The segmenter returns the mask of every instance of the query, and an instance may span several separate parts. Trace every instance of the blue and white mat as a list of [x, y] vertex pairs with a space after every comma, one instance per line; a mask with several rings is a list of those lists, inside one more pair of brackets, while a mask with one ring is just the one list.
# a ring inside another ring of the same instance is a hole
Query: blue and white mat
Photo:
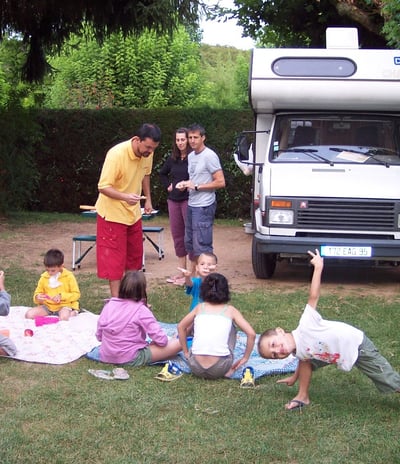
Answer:
[[[258, 353], [256, 346], [258, 341], [259, 335], [257, 335], [255, 346], [248, 361], [247, 366], [251, 366], [254, 370], [256, 380], [257, 379], [263, 376], [285, 374], [294, 372], [297, 366], [298, 360], [293, 356], [280, 360], [270, 360], [262, 358]], [[236, 344], [234, 352], [236, 359], [240, 358], [244, 353], [246, 345], [246, 335], [242, 332], [238, 330]], [[184, 373], [191, 373], [190, 369], [182, 353], [172, 360], [181, 368]], [[177, 324], [161, 323], [161, 325], [169, 337], [175, 337], [177, 334]], [[241, 379], [242, 369], [238, 369], [231, 378], [233, 379]]]

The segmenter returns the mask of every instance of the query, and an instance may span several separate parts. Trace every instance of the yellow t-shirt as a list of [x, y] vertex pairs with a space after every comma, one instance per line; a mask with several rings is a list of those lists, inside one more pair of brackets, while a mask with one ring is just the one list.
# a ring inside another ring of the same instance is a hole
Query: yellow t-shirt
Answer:
[[[120, 143], [111, 148], [108, 152], [105, 159], [97, 188], [102, 189], [108, 187], [112, 187], [121, 192], [126, 193], [134, 193], [138, 195], [142, 194], [142, 182], [144, 177], [151, 174], [153, 159], [153, 153], [148, 157], [137, 157], [134, 153], [132, 148], [131, 139]], [[139, 202], [135, 205], [130, 205], [124, 201], [113, 199], [101, 193], [100, 193], [96, 203], [97, 214], [109, 221], [130, 225], [135, 224], [141, 217], [141, 211]]]

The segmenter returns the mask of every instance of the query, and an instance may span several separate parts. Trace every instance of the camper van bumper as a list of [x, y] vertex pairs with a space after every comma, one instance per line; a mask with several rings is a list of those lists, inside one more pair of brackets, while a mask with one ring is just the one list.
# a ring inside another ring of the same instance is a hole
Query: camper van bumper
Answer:
[[351, 239], [341, 239], [314, 237], [293, 237], [271, 236], [263, 235], [257, 232], [252, 236], [256, 246], [257, 253], [268, 254], [272, 253], [284, 257], [306, 255], [308, 250], [312, 250], [316, 248], [320, 250], [322, 246], [339, 247], [348, 247], [350, 249], [371, 248], [371, 256], [364, 257], [357, 255], [352, 256], [349, 254], [346, 258], [370, 260], [375, 260], [396, 261], [400, 260], [400, 241], [391, 240]]

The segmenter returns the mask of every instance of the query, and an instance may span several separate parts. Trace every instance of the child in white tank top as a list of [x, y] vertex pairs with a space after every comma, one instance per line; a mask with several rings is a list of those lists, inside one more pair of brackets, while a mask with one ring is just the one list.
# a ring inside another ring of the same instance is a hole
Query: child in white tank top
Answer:
[[[178, 325], [178, 332], [183, 352], [194, 375], [205, 378], [213, 379], [231, 376], [235, 370], [247, 363], [254, 346], [256, 334], [254, 330], [237, 309], [229, 304], [230, 294], [227, 280], [222, 274], [212, 273], [206, 277], [201, 285], [200, 294], [203, 302], [198, 304], [191, 312], [184, 317]], [[247, 342], [245, 351], [242, 357], [234, 362], [233, 353], [236, 340], [236, 326], [247, 335]], [[188, 349], [186, 338], [188, 329], [192, 327], [192, 323], [194, 327], [192, 347]]]

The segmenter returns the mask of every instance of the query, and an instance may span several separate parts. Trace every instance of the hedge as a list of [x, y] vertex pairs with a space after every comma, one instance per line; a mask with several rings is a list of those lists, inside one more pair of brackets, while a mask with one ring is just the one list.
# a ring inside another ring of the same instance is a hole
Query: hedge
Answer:
[[106, 152], [113, 145], [132, 136], [133, 130], [145, 122], [154, 122], [162, 129], [162, 140], [155, 154], [151, 183], [153, 206], [162, 211], [167, 211], [166, 194], [159, 181], [158, 172], [169, 153], [176, 128], [200, 122], [206, 129], [207, 135], [206, 144], [220, 155], [226, 179], [226, 188], [218, 191], [217, 217], [224, 218], [250, 217], [251, 178], [244, 176], [234, 162], [232, 155], [238, 132], [253, 129], [253, 117], [251, 111], [202, 109], [120, 110], [55, 110], [5, 111], [1, 112], [0, 137], [0, 171], [1, 177], [0, 210], [4, 213], [11, 210], [20, 209], [40, 211], [77, 212], [80, 204], [94, 204], [98, 195], [97, 184]]

